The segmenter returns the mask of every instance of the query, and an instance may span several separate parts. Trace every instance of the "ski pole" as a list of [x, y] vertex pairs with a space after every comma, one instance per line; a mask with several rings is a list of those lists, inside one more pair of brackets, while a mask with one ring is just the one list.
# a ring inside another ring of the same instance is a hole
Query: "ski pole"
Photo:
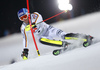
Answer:
[[[55, 15], [48, 18], [44, 20], [34, 24], [35, 25], [31, 25], [33, 29], [36, 25], [37, 25], [41, 23], [51, 19], [65, 12], [67, 12], [67, 10], [65, 10]], [[28, 28], [31, 26], [27, 25], [25, 29], [28, 31], [32, 28]], [[33, 30], [35, 31], [34, 28]]]
[[29, 12], [30, 14], [29, 7], [29, 0], [27, 0], [27, 4], [28, 14], [29, 22], [31, 30], [31, 32], [33, 39], [37, 52], [38, 56], [40, 56], [40, 53], [37, 46], [35, 38], [33, 33], [34, 31], [32, 28], [30, 16]]
[[65, 10], [57, 14], [46, 19], [42, 21], [35, 24], [34, 26], [41, 23], [51, 19], [65, 12], [67, 12], [67, 10]]

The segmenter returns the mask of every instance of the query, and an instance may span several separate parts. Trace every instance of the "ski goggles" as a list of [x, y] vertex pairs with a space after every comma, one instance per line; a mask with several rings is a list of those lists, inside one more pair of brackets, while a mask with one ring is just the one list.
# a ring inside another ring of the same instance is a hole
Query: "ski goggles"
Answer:
[[23, 20], [28, 18], [28, 16], [26, 15], [24, 15], [18, 18], [22, 21], [25, 21]]

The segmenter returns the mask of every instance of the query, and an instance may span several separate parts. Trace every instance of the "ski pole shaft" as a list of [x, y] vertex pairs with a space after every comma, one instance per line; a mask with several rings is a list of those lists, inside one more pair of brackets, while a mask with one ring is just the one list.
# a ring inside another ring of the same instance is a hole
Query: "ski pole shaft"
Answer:
[[28, 14], [29, 22], [31, 30], [31, 32], [33, 39], [37, 52], [39, 57], [40, 55], [40, 53], [37, 46], [35, 38], [33, 32], [34, 32], [32, 28], [30, 16], [29, 12], [30, 14], [29, 7], [29, 0], [27, 0], [27, 4]]
[[35, 24], [36, 25], [46, 21], [51, 19], [65, 12], [67, 12], [67, 10], [65, 10], [57, 14], [46, 19], [42, 21]]
[[57, 16], [67, 11], [65, 11], [65, 10], [57, 14], [46, 19], [41, 22], [44, 22]]

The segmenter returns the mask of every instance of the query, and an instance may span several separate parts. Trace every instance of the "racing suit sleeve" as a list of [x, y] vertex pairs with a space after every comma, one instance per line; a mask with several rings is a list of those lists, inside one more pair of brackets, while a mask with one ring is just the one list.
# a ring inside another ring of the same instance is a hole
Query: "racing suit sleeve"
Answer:
[[28, 32], [25, 31], [25, 28], [22, 24], [21, 28], [21, 32], [23, 36], [23, 48], [28, 48], [28, 34], [27, 36]]

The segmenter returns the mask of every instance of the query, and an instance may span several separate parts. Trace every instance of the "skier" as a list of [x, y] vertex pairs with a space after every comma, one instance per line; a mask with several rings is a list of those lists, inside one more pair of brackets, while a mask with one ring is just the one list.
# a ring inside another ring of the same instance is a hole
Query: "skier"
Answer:
[[[34, 33], [38, 39], [40, 43], [47, 45], [49, 45], [61, 47], [66, 47], [68, 44], [69, 43], [65, 41], [55, 40], [53, 39], [56, 37], [60, 37], [62, 39], [66, 40], [70, 39], [74, 39], [77, 40], [81, 37], [82, 40], [84, 44], [83, 44], [85, 47], [91, 45], [91, 44], [93, 37], [89, 35], [74, 33], [67, 33], [59, 29], [55, 28], [54, 27], [49, 25], [44, 22], [42, 22], [40, 21], [43, 21], [43, 19], [41, 15], [42, 14], [37, 13], [39, 12], [35, 12], [30, 15], [31, 17], [31, 21], [33, 30], [35, 27], [36, 29]], [[28, 58], [28, 54], [29, 48], [28, 50], [29, 45], [28, 47], [28, 42], [27, 33], [30, 32], [31, 32], [30, 29], [29, 21], [28, 16], [28, 12], [26, 8], [23, 8], [19, 10], [17, 14], [18, 14], [18, 19], [19, 17], [20, 21], [23, 21], [21, 28], [21, 32], [23, 36], [23, 44], [24, 48], [22, 54], [23, 59], [24, 57]], [[40, 22], [41, 22], [40, 24], [39, 21]], [[37, 24], [38, 22], [39, 24]]]

